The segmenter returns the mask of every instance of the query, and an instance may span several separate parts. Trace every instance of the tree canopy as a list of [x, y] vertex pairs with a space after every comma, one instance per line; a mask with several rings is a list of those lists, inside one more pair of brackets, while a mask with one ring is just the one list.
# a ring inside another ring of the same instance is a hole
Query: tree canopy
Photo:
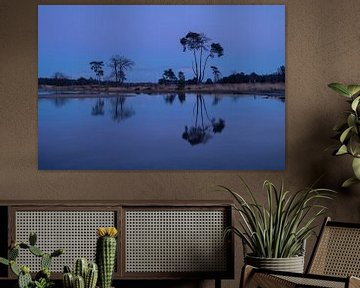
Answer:
[[194, 59], [192, 63], [192, 69], [196, 79], [196, 83], [200, 83], [204, 80], [205, 72], [209, 58], [213, 58], [216, 56], [221, 58], [224, 54], [224, 50], [220, 43], [210, 43], [211, 39], [207, 37], [204, 33], [188, 32], [186, 36], [180, 39], [180, 43], [183, 47], [183, 52], [188, 50], [193, 53], [193, 57]]

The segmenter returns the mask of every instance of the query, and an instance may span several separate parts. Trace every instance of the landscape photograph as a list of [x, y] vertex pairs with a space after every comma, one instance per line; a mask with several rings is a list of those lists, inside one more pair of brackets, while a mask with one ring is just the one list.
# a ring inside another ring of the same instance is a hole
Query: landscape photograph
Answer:
[[285, 170], [285, 5], [38, 5], [38, 170]]

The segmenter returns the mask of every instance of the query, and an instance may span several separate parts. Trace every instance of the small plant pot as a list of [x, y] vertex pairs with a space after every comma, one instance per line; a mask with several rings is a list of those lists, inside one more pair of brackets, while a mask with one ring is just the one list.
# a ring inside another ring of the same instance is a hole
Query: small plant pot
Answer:
[[277, 271], [283, 271], [290, 272], [303, 273], [304, 271], [304, 256], [298, 256], [286, 258], [269, 258], [257, 257], [249, 255], [246, 255], [245, 260], [245, 264], [253, 266], [259, 268], [272, 270]]

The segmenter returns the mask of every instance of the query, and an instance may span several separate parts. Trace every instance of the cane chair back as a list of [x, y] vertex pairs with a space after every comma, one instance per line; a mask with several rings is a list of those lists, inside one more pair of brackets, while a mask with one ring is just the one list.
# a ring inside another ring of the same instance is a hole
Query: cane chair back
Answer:
[[321, 234], [308, 267], [307, 273], [321, 275], [345, 277], [352, 276], [360, 277], [360, 224], [334, 222], [330, 221], [330, 218], [327, 218], [323, 226]]

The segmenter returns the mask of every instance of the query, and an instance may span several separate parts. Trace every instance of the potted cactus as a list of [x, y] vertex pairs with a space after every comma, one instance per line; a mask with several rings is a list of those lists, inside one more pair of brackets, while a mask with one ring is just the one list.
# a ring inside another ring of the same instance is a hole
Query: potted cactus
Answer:
[[72, 273], [70, 267], [66, 266], [64, 267], [63, 280], [63, 288], [95, 288], [97, 283], [98, 275], [98, 268], [96, 263], [89, 262], [84, 258], [78, 258], [75, 262], [73, 271]]
[[[51, 253], [47, 253], [43, 252], [40, 248], [36, 246], [37, 238], [36, 233], [30, 233], [29, 239], [29, 243], [20, 242], [20, 243], [13, 242], [9, 249], [8, 255], [8, 259], [0, 257], [0, 263], [5, 265], [10, 266], [11, 271], [18, 277], [18, 288], [48, 288], [53, 286], [54, 284], [50, 279], [50, 266], [54, 257], [57, 257], [63, 254], [63, 249], [58, 249]], [[31, 276], [29, 267], [25, 265], [20, 267], [16, 262], [20, 249], [24, 249], [27, 250], [34, 255], [41, 258], [40, 263], [41, 269], [35, 276], [34, 281]]]
[[118, 233], [117, 229], [114, 227], [102, 227], [97, 229], [97, 237], [98, 235], [96, 250], [96, 259], [99, 270], [99, 288], [111, 288], [112, 277], [114, 270], [116, 255], [116, 248], [117, 244], [116, 237]]

